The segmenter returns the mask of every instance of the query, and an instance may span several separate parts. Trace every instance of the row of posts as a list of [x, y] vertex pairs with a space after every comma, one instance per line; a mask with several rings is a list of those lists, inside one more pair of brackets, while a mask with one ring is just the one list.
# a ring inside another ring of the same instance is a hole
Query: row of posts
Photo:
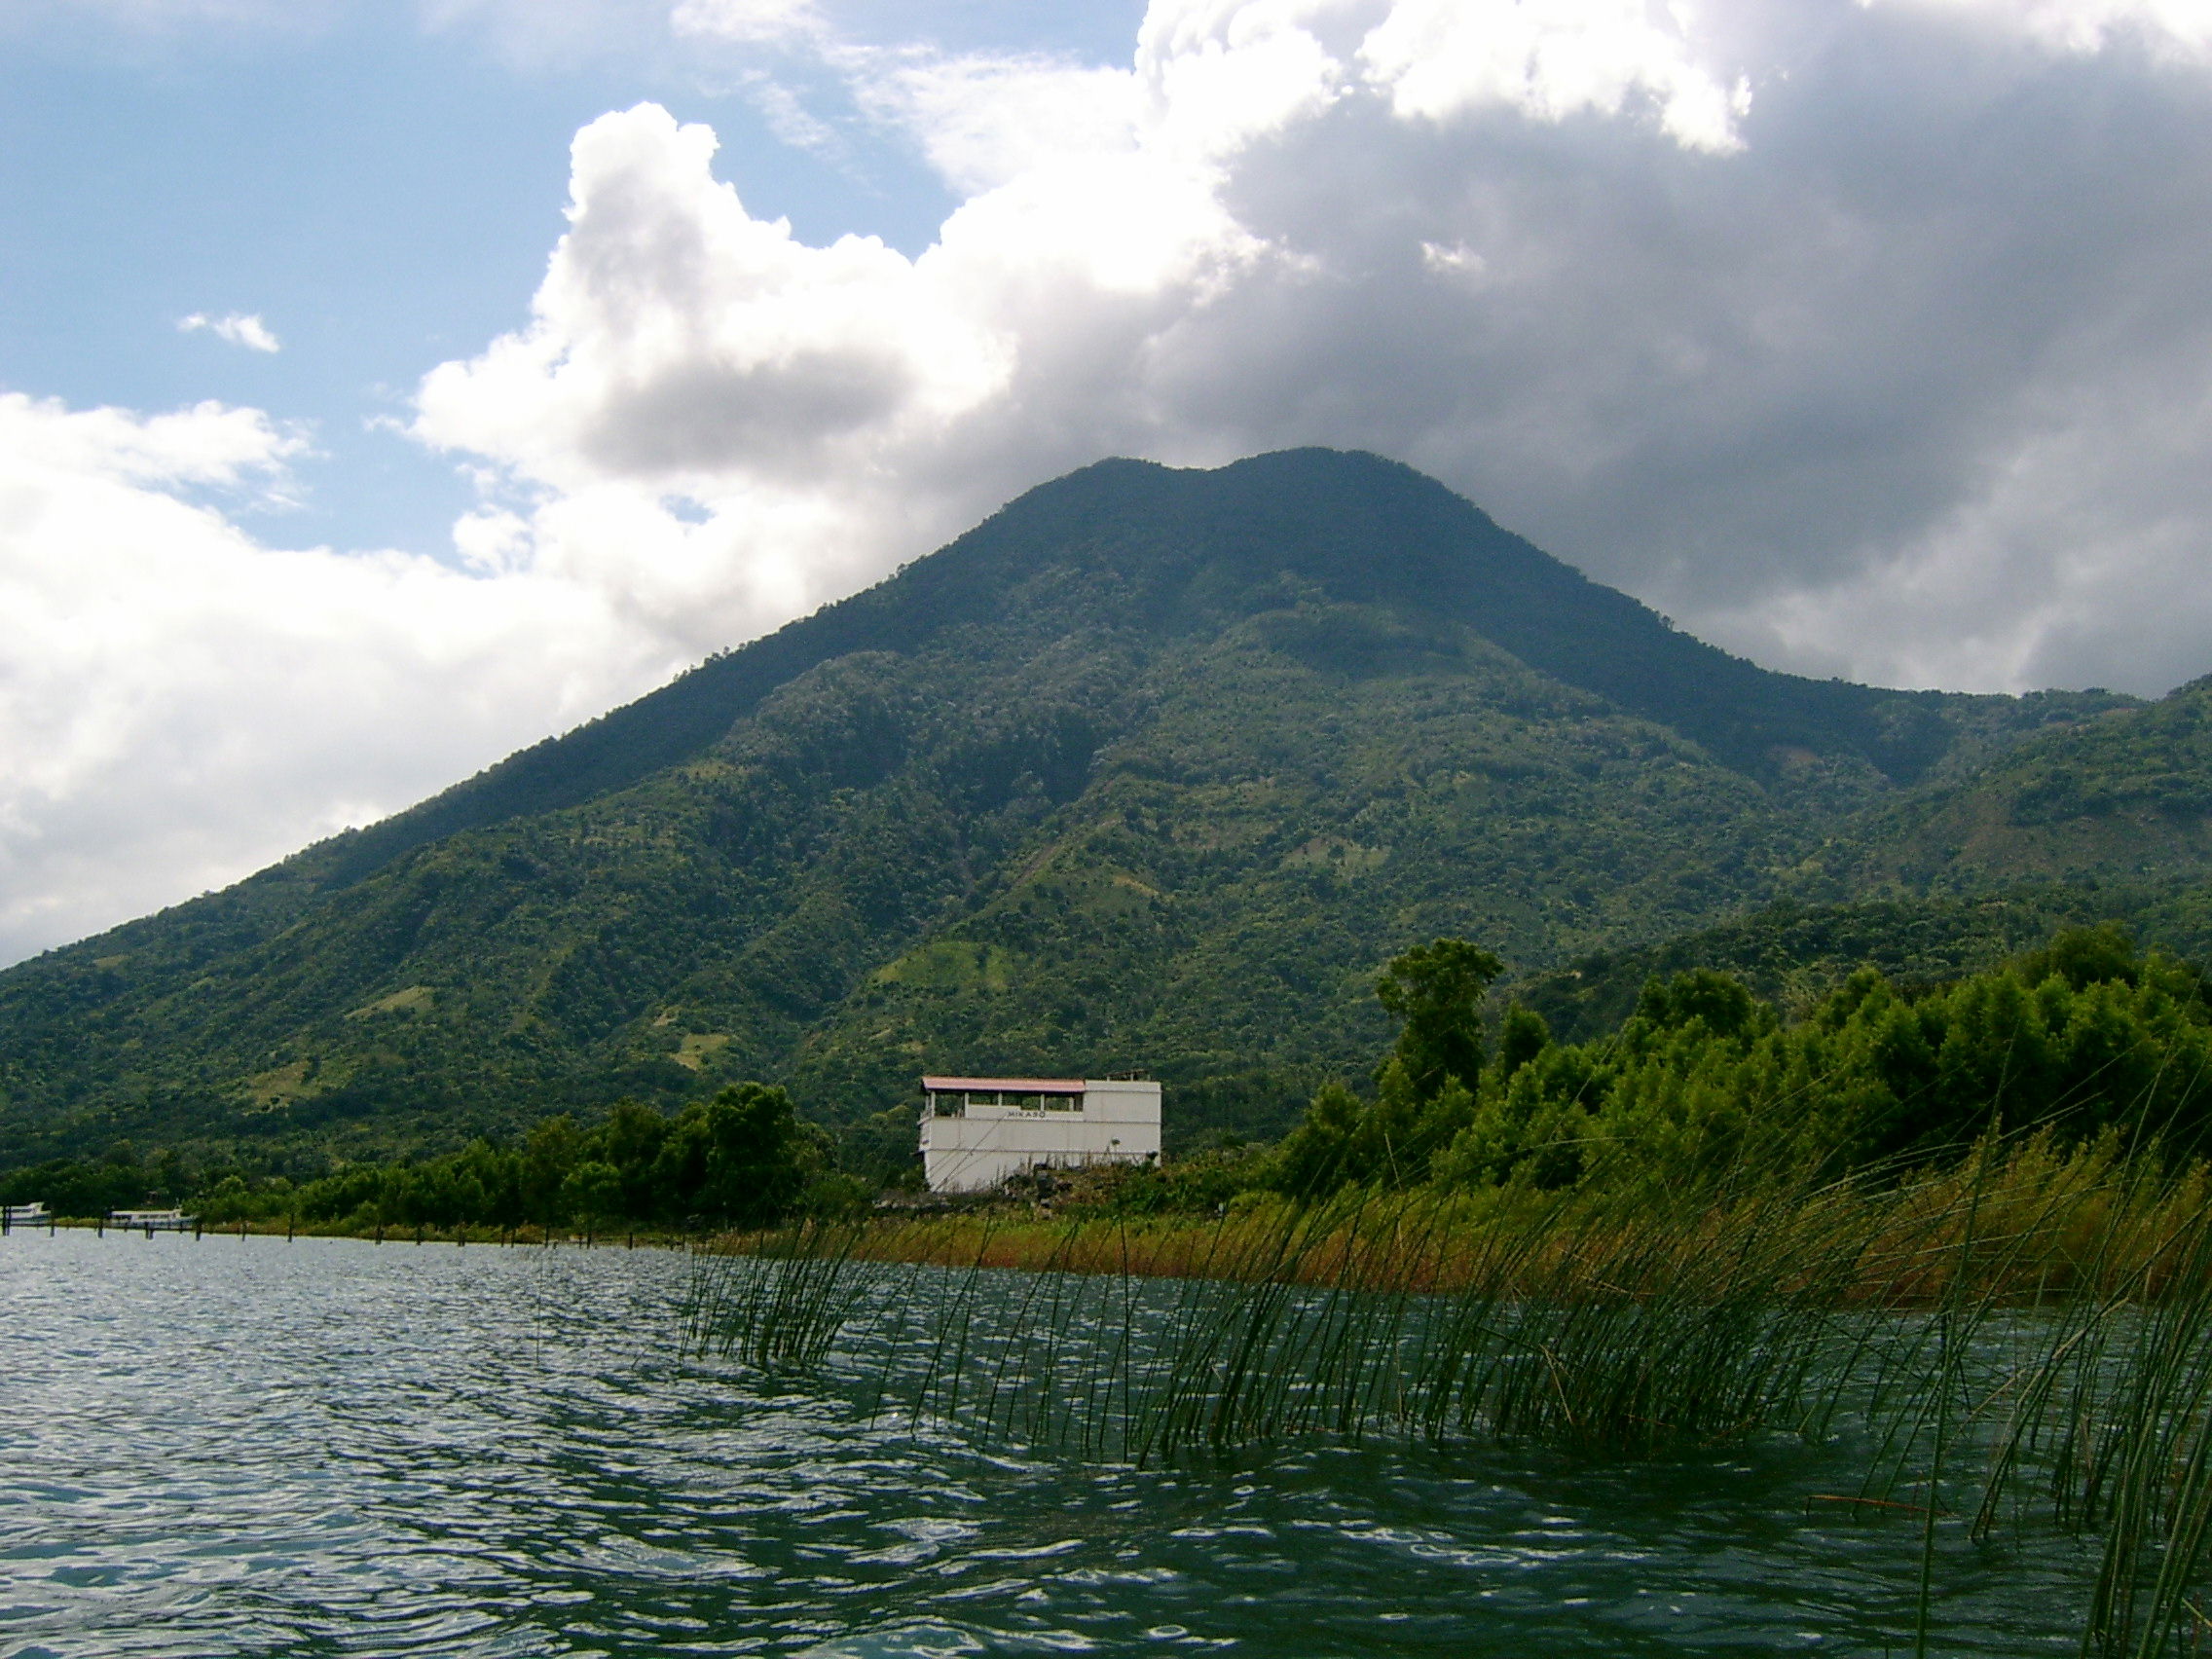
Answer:
[[[138, 1224], [118, 1224], [117, 1232], [142, 1231], [149, 1240], [156, 1231], [184, 1231], [181, 1222], [162, 1227], [151, 1221]], [[5, 1235], [20, 1224], [10, 1206], [0, 1206], [0, 1235]], [[520, 1242], [516, 1229], [501, 1229], [498, 1243], [509, 1247]], [[454, 1229], [453, 1241], [459, 1248], [468, 1243], [465, 1223]], [[548, 1229], [537, 1242], [541, 1247], [555, 1247], [560, 1237]], [[50, 1211], [42, 1215], [51, 1237], [57, 1229], [57, 1217]], [[428, 1229], [422, 1223], [414, 1229], [414, 1242], [419, 1245], [426, 1241]], [[196, 1241], [207, 1231], [199, 1217], [193, 1217], [191, 1231]], [[288, 1243], [296, 1237], [296, 1216], [288, 1216], [285, 1236]], [[109, 1217], [95, 1217], [95, 1235], [102, 1237], [108, 1229]], [[588, 1229], [578, 1241], [587, 1248], [596, 1245], [596, 1235]], [[386, 1225], [380, 1222], [375, 1229], [374, 1243], [386, 1242]], [[236, 1235], [241, 1241], [250, 1234], [247, 1222], [240, 1220]], [[636, 1249], [637, 1234], [633, 1231], [626, 1235], [627, 1248]]]

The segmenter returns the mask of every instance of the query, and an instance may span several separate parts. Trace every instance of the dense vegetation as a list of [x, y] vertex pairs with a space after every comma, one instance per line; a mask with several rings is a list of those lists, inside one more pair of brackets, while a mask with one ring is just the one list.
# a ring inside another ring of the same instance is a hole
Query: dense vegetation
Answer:
[[1509, 996], [1542, 1015], [1559, 1041], [1581, 1042], [1610, 1034], [1632, 1014], [1647, 981], [1698, 968], [1713, 968], [1737, 977], [1788, 1020], [1798, 1020], [1861, 968], [1872, 967], [1902, 986], [1927, 986], [1960, 978], [2038, 949], [2061, 932], [2111, 925], [2191, 961], [2212, 959], [2212, 888], [2107, 884], [2013, 884], [1983, 896], [1891, 898], [1833, 904], [1776, 903], [1719, 924], [1635, 948], [1595, 952], [1509, 982]]
[[[1862, 1170], [1948, 1164], [1993, 1135], [2040, 1136], [2057, 1149], [2103, 1142], [2166, 1158], [2198, 1153], [2212, 1130], [2212, 980], [2167, 953], [2140, 950], [2118, 924], [2072, 929], [1991, 969], [1939, 980], [1900, 980], [1863, 964], [1791, 1016], [1734, 975], [1707, 966], [1652, 975], [1616, 1029], [1567, 1043], [1524, 1001], [1492, 1006], [1503, 963], [1488, 950], [1446, 937], [1394, 957], [1375, 982], [1376, 1001], [1400, 1029], [1364, 1088], [1325, 1078], [1278, 1144], [1222, 1127], [1209, 1145], [1156, 1169], [1103, 1171], [1057, 1183], [1063, 1208], [1124, 1215], [1219, 1211], [1269, 1191], [1309, 1204], [1357, 1189], [1446, 1193], [1493, 1190], [1685, 1193], [1822, 1182]], [[83, 1216], [149, 1202], [190, 1203], [210, 1222], [279, 1219], [335, 1226], [756, 1228], [793, 1214], [858, 1210], [882, 1187], [915, 1182], [912, 1111], [893, 1108], [838, 1136], [801, 1119], [785, 1089], [746, 1082], [669, 1115], [631, 1099], [585, 1123], [557, 1114], [508, 1143], [482, 1139], [441, 1156], [353, 1163], [295, 1177], [261, 1161], [200, 1161], [170, 1150], [141, 1161], [126, 1142], [96, 1160], [59, 1159], [0, 1175], [0, 1198]], [[1190, 1103], [1201, 1115], [1260, 1104], [1278, 1123], [1291, 1079], [1256, 1073]]]
[[1610, 1036], [1579, 1045], [1556, 1043], [1540, 1015], [1517, 1004], [1505, 1013], [1485, 1054], [1481, 1007], [1496, 960], [1456, 940], [1441, 940], [1393, 962], [1381, 986], [1387, 1001], [1414, 1008], [1368, 1101], [1340, 1085], [1327, 1086], [1273, 1161], [1267, 1179], [1297, 1197], [1323, 1196], [1348, 1184], [1472, 1186], [1497, 1185], [1709, 1188], [1716, 1179], [1815, 1179], [1956, 1156], [1992, 1131], [2046, 1129], [2067, 1142], [2113, 1134], [2131, 1145], [2196, 1151], [2212, 1128], [2212, 991], [2199, 972], [2158, 952], [2141, 954], [2119, 928], [2073, 931], [2008, 964], [1943, 985], [1900, 987], [1872, 967], [1862, 968], [1791, 1024], [1733, 976], [1702, 968], [1648, 981], [1631, 1016]]
[[835, 1212], [866, 1200], [872, 1189], [830, 1170], [825, 1135], [800, 1122], [781, 1088], [744, 1083], [669, 1117], [635, 1101], [621, 1102], [600, 1123], [581, 1128], [567, 1114], [541, 1121], [515, 1146], [479, 1140], [459, 1151], [414, 1162], [363, 1163], [301, 1182], [256, 1170], [199, 1165], [172, 1153], [142, 1162], [126, 1144], [95, 1161], [61, 1160], [0, 1176], [0, 1202], [43, 1202], [59, 1217], [97, 1217], [115, 1208], [190, 1204], [204, 1224], [278, 1220], [313, 1226], [520, 1229], [758, 1227], [801, 1209]]
[[[2147, 710], [2102, 692], [2013, 698], [1892, 692], [1771, 674], [1709, 647], [1513, 537], [1437, 485], [1375, 458], [1302, 451], [1203, 473], [1110, 462], [1041, 489], [901, 575], [381, 826], [326, 843], [235, 887], [0, 974], [0, 1165], [92, 1156], [120, 1141], [309, 1180], [331, 1166], [520, 1143], [541, 1118], [594, 1122], [626, 1097], [667, 1115], [744, 1078], [779, 1083], [870, 1169], [887, 1160], [916, 1074], [928, 1069], [1153, 1070], [1188, 1107], [1170, 1123], [1171, 1149], [1276, 1136], [1324, 1079], [1358, 1080], [1389, 1025], [1367, 987], [1409, 938], [1478, 938], [1525, 976], [1677, 939], [1776, 900], [1818, 904], [1942, 887], [1971, 908], [2020, 847], [2070, 887], [2001, 927], [1958, 929], [1942, 972], [1978, 967], [2067, 921], [2123, 914], [2148, 938], [2188, 951], [2212, 939], [2186, 896], [2212, 861], [2188, 780], [2211, 778], [2196, 686]], [[1563, 1038], [1611, 1027], [1638, 992], [1614, 970], [1527, 986], [1532, 1008], [1581, 1002]], [[2128, 902], [2079, 906], [2088, 880], [2132, 883]], [[2003, 823], [2018, 835], [1975, 842], [1965, 829]]]

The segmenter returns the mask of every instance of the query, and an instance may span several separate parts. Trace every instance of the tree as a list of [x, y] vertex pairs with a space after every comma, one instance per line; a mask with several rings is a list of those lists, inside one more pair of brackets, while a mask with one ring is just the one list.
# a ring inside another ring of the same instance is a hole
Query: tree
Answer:
[[633, 1217], [649, 1217], [660, 1205], [655, 1182], [657, 1161], [670, 1133], [671, 1121], [660, 1112], [632, 1098], [618, 1099], [600, 1134], [604, 1159], [618, 1171], [621, 1212]]
[[1506, 1084], [1521, 1067], [1539, 1056], [1552, 1043], [1551, 1031], [1543, 1015], [1516, 1002], [1508, 1011], [1500, 1026], [1493, 1069], [1500, 1086]]
[[1377, 994], [1384, 1009], [1404, 1022], [1392, 1051], [1419, 1098], [1433, 1099], [1454, 1080], [1471, 1096], [1477, 1091], [1485, 1055], [1481, 1010], [1491, 983], [1503, 972], [1503, 962], [1493, 953], [1461, 940], [1441, 937], [1425, 946], [1416, 946], [1388, 962], [1377, 982]]
[[1725, 1040], [1749, 1039], [1771, 1029], [1775, 1021], [1773, 1010], [1755, 999], [1748, 986], [1735, 976], [1706, 967], [1681, 972], [1669, 978], [1651, 977], [1640, 994], [1634, 1016], [1652, 1033], [1670, 1033], [1689, 1027], [1694, 1020], [1711, 1036]]
[[521, 1164], [522, 1205], [527, 1218], [548, 1228], [566, 1219], [562, 1188], [570, 1171], [579, 1160], [582, 1138], [572, 1118], [565, 1113], [535, 1124], [526, 1138]]
[[697, 1121], [704, 1141], [697, 1202], [703, 1214], [740, 1226], [760, 1226], [789, 1212], [806, 1184], [814, 1144], [801, 1127], [787, 1092], [781, 1088], [747, 1082], [727, 1087], [707, 1102]]
[[[1484, 1044], [1481, 1010], [1489, 987], [1504, 967], [1496, 955], [1456, 939], [1441, 938], [1391, 959], [1377, 981], [1378, 1000], [1404, 1023], [1392, 1051], [1378, 1070], [1378, 1095], [1370, 1105], [1338, 1082], [1323, 1086], [1273, 1160], [1272, 1185], [1299, 1198], [1320, 1198], [1347, 1184], [1415, 1185], [1428, 1178], [1431, 1160], [1473, 1123], [1483, 1085]], [[1549, 1039], [1540, 1019], [1530, 1014], [1510, 1028], [1517, 1054], [1531, 1044], [1539, 1051]]]
[[613, 1163], [593, 1160], [577, 1163], [567, 1175], [562, 1187], [564, 1206], [569, 1214], [587, 1223], [607, 1223], [620, 1215], [623, 1205], [621, 1171]]
[[1283, 1142], [1274, 1160], [1274, 1184], [1294, 1198], [1306, 1199], [1324, 1198], [1362, 1172], [1353, 1167], [1358, 1157], [1358, 1144], [1368, 1109], [1362, 1101], [1341, 1083], [1330, 1082], [1316, 1092], [1302, 1122]]

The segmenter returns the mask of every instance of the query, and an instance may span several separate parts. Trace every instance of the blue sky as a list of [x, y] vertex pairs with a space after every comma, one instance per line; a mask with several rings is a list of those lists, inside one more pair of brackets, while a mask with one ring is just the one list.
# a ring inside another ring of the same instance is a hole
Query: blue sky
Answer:
[[[432, 27], [406, 6], [356, 4], [288, 26], [196, 17], [131, 30], [112, 11], [57, 12], [0, 35], [0, 387], [85, 404], [160, 409], [212, 397], [313, 423], [316, 457], [299, 467], [300, 500], [274, 535], [350, 547], [395, 545], [440, 551], [471, 494], [449, 462], [391, 431], [424, 373], [521, 323], [562, 223], [570, 138], [593, 117], [653, 97], [683, 120], [711, 123], [749, 205], [818, 243], [854, 231], [919, 253], [954, 203], [952, 194], [906, 149], [854, 134], [832, 155], [778, 139], [754, 97], [726, 89], [744, 70], [682, 61], [660, 41], [511, 38], [497, 18]], [[1100, 61], [1126, 60], [1141, 7], [980, 5], [870, 9], [869, 23], [903, 35], [902, 11], [949, 45], [1067, 53]], [[193, 313], [261, 315], [283, 349], [263, 354], [175, 325]]]
[[1027, 487], [1110, 454], [1202, 465], [1295, 443], [1370, 448], [1429, 471], [1544, 547], [1768, 666], [1885, 683], [2001, 690], [2101, 683], [2157, 695], [2212, 663], [2212, 2], [2193, 0], [1178, 0], [1049, 7], [978, 0], [0, 0], [0, 962], [236, 879], [317, 837], [384, 815], [926, 553]]

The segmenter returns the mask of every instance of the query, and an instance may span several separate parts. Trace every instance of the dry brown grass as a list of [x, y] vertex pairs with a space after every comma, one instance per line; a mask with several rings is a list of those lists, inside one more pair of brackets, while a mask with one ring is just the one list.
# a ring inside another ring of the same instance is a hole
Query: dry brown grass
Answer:
[[[1564, 1195], [1510, 1189], [1449, 1196], [1426, 1192], [1364, 1195], [1315, 1209], [1254, 1194], [1226, 1216], [1127, 1216], [1080, 1208], [1053, 1215], [1009, 1207], [940, 1217], [876, 1221], [860, 1236], [859, 1254], [882, 1262], [1149, 1277], [1288, 1277], [1302, 1285], [1401, 1292], [1634, 1296], [1677, 1283], [1698, 1263], [1760, 1240], [1778, 1295], [1799, 1294], [1820, 1280], [1842, 1307], [1933, 1308], [1965, 1292], [2010, 1306], [2069, 1297], [2161, 1296], [2182, 1258], [2176, 1241], [2212, 1215], [2212, 1177], [2201, 1162], [2178, 1169], [2123, 1154], [2112, 1143], [2061, 1149], [2043, 1136], [2010, 1147], [1986, 1147], [1951, 1169], [1900, 1179], [1877, 1174], [1815, 1188], [1716, 1195], [1692, 1204], [1663, 1194]], [[1839, 1252], [1855, 1265], [1846, 1282], [1832, 1271]]]

